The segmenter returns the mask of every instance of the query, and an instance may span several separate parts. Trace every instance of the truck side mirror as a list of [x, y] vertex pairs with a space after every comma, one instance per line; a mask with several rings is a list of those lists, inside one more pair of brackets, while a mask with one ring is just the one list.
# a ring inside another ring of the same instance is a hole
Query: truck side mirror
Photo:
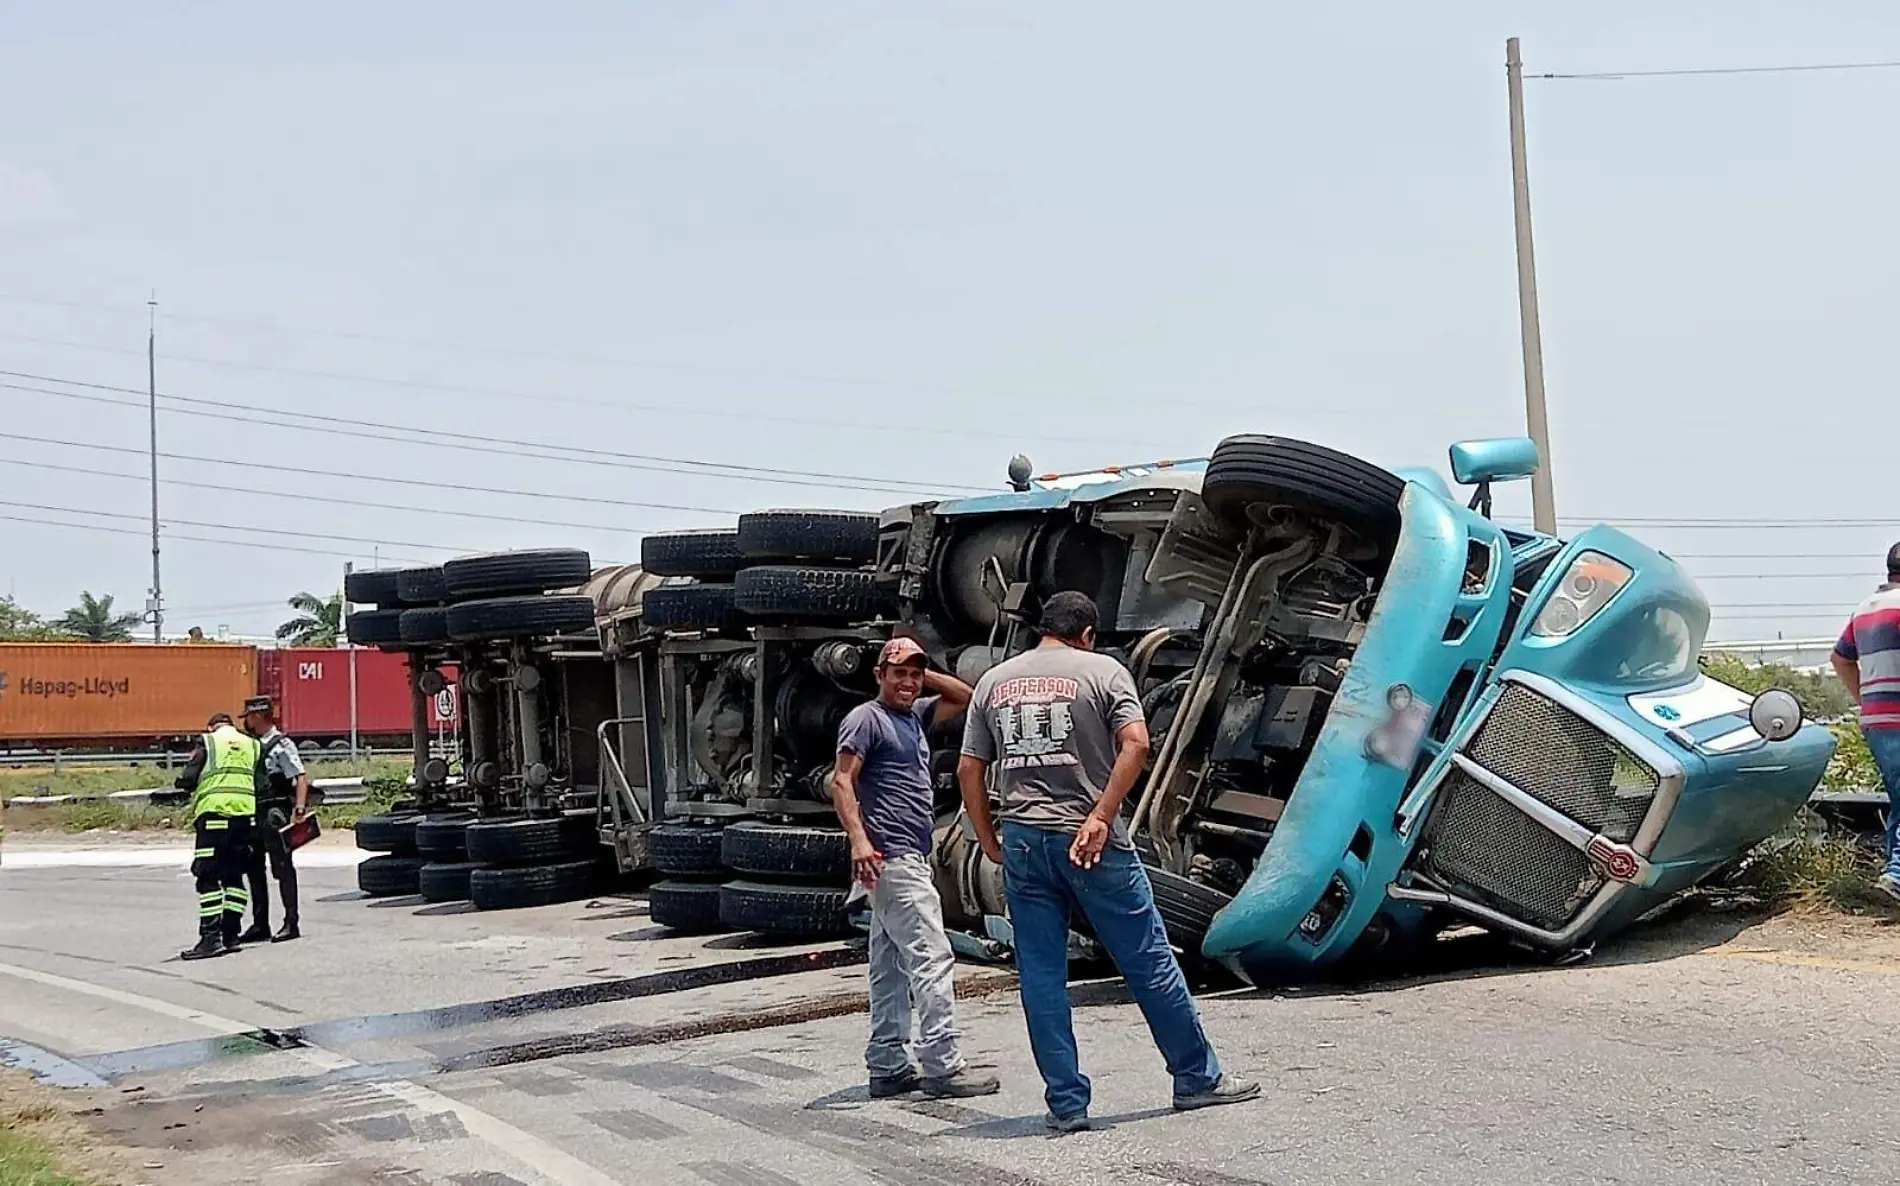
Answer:
[[1749, 714], [1750, 723], [1758, 734], [1768, 741], [1777, 742], [1793, 737], [1802, 726], [1802, 713], [1800, 703], [1793, 694], [1784, 689], [1770, 688], [1757, 695], [1751, 703]]
[[1450, 467], [1455, 481], [1462, 485], [1481, 485], [1495, 482], [1528, 479], [1538, 470], [1541, 460], [1536, 444], [1527, 436], [1461, 441], [1450, 447]]

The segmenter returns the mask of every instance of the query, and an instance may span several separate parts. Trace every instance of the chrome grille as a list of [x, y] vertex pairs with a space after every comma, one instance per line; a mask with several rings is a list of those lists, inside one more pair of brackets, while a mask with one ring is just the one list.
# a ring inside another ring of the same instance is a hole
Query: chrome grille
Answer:
[[1424, 871], [1443, 887], [1539, 927], [1553, 931], [1568, 921], [1603, 883], [1583, 853], [1456, 768], [1443, 782], [1425, 840]]
[[1661, 784], [1657, 773], [1621, 746], [1575, 714], [1521, 685], [1508, 684], [1488, 718], [1465, 750], [1468, 755], [1484, 767], [1567, 816], [1612, 839], [1627, 843], [1634, 838]]

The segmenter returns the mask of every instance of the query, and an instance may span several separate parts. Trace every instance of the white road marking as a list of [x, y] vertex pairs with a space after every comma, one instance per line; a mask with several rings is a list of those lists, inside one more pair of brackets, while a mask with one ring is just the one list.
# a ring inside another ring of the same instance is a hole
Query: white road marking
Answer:
[[[515, 1159], [524, 1169], [558, 1186], [618, 1186], [617, 1180], [530, 1133], [476, 1107], [409, 1081], [366, 1083], [368, 1088], [416, 1109], [453, 1113], [469, 1134]], [[0, 962], [0, 974], [133, 1007], [200, 1026], [222, 1036], [265, 1028], [259, 1024], [223, 1017], [163, 1000]], [[353, 1060], [318, 1047], [308, 1046], [283, 1052], [318, 1069], [334, 1072], [362, 1065]]]
[[[20, 847], [0, 851], [0, 870], [76, 868], [174, 868], [188, 870], [193, 858], [191, 848], [166, 846], [127, 846], [123, 847], [61, 850]], [[299, 868], [353, 868], [371, 854], [357, 849], [327, 848], [314, 851], [300, 851], [294, 859]]]

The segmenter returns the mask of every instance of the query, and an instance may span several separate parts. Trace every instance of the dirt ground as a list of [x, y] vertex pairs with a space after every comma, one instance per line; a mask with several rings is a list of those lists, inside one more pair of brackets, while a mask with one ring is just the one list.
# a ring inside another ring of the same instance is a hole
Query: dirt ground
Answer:
[[0, 1129], [22, 1135], [45, 1148], [61, 1171], [75, 1178], [105, 1186], [134, 1186], [143, 1181], [139, 1171], [150, 1161], [126, 1146], [104, 1142], [92, 1126], [115, 1101], [113, 1092], [70, 1092], [40, 1086], [26, 1072], [0, 1069]]

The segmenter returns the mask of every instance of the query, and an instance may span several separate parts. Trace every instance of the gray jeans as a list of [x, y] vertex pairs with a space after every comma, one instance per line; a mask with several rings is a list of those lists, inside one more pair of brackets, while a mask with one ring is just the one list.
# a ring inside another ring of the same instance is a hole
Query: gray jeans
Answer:
[[924, 1077], [950, 1076], [963, 1066], [954, 1019], [954, 956], [943, 925], [941, 901], [935, 889], [929, 860], [921, 855], [905, 855], [886, 860], [869, 898], [872, 910], [869, 944], [869, 978], [871, 1033], [866, 1052], [866, 1064], [873, 1076], [902, 1075], [910, 1065], [905, 1043], [911, 1038], [914, 1007], [917, 1034], [911, 1046]]

